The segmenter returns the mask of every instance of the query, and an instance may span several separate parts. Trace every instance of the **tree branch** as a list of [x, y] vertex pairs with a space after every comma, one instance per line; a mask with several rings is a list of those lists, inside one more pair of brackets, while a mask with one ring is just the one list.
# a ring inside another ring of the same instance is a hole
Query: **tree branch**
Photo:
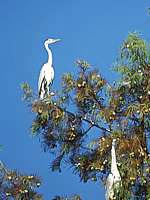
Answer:
[[79, 118], [79, 119], [84, 121], [88, 123], [92, 126], [90, 129], [93, 127], [95, 127], [102, 130], [103, 131], [111, 133], [111, 130], [98, 125], [99, 124], [97, 124], [93, 121], [91, 121], [86, 118], [79, 115], [75, 115], [75, 114], [69, 111], [64, 109], [59, 106], [55, 105], [57, 108], [70, 115], [74, 116], [74, 118]]

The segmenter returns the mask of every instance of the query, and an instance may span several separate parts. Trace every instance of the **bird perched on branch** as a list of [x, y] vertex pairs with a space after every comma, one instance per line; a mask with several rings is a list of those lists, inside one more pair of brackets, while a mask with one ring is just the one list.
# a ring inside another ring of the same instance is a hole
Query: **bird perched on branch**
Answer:
[[113, 199], [115, 194], [114, 193], [114, 189], [116, 192], [119, 187], [120, 185], [121, 187], [121, 177], [119, 171], [117, 167], [116, 159], [115, 146], [116, 139], [113, 139], [112, 143], [111, 156], [111, 171], [107, 178], [106, 185], [106, 200], [111, 200]]
[[40, 72], [38, 84], [38, 91], [40, 99], [42, 99], [46, 97], [47, 95], [48, 97], [49, 91], [49, 87], [52, 83], [54, 78], [54, 70], [52, 64], [52, 53], [50, 47], [49, 49], [49, 45], [57, 42], [61, 40], [59, 39], [47, 39], [44, 44], [46, 51], [47, 49], [48, 57], [48, 62], [43, 65]]

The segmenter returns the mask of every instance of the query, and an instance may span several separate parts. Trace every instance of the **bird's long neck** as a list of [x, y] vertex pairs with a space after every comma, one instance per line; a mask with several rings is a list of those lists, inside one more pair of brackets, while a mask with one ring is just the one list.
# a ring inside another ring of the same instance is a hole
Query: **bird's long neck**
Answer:
[[116, 162], [116, 158], [115, 147], [116, 146], [112, 145], [111, 154], [112, 159], [111, 162], [111, 172], [118, 171]]
[[48, 63], [51, 67], [52, 65], [52, 54], [51, 50], [48, 45], [49, 44], [45, 44], [45, 49], [47, 50], [48, 56]]

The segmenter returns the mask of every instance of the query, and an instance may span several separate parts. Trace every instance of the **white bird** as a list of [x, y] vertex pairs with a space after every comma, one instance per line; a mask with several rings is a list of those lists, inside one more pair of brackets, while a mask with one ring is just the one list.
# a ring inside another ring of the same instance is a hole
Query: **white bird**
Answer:
[[111, 156], [111, 171], [107, 178], [106, 185], [106, 200], [112, 200], [114, 196], [114, 190], [117, 190], [121, 184], [121, 177], [119, 171], [117, 167], [116, 159], [115, 146], [116, 139], [113, 139], [112, 143]]
[[40, 72], [38, 84], [38, 91], [40, 99], [42, 99], [46, 97], [47, 95], [48, 97], [49, 92], [49, 88], [50, 84], [52, 84], [54, 77], [54, 69], [52, 65], [52, 54], [51, 50], [48, 45], [51, 44], [52, 44], [56, 42], [61, 40], [59, 39], [47, 39], [44, 43], [45, 49], [47, 50], [48, 56], [48, 62], [43, 65]]

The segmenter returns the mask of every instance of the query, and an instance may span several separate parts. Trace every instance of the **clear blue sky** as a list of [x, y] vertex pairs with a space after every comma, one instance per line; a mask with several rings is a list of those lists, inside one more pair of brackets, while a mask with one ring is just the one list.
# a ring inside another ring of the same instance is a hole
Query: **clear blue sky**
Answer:
[[145, 39], [150, 40], [150, 18], [147, 13], [147, 9], [150, 5], [150, 2], [145, 0], [128, 0], [124, 1], [116, 0], [113, 1], [109, 0], [0, 0], [0, 67], [1, 71], [0, 86], [0, 91], [1, 95], [0, 102], [0, 142], [4, 147], [0, 154], [0, 158], [10, 169], [17, 169], [21, 172], [26, 173], [36, 173], [42, 177], [43, 183], [41, 190], [44, 194], [45, 200], [51, 199], [56, 194], [70, 194], [78, 193], [85, 200], [93, 200], [104, 199], [104, 191], [100, 183], [89, 183], [85, 184], [81, 183], [78, 177], [72, 174], [69, 168], [64, 169], [62, 173], [53, 173], [49, 171], [50, 159], [50, 155], [42, 151], [40, 144], [38, 140], [30, 136], [30, 128], [32, 116], [29, 110], [21, 100], [21, 94], [20, 85], [23, 81], [27, 81], [36, 91], [37, 83], [40, 67], [47, 60], [47, 55], [43, 47], [43, 42], [46, 38], [51, 37], [61, 38], [63, 41], [53, 46], [55, 72], [55, 77], [54, 86], [58, 88], [62, 73], [74, 71], [74, 61], [79, 58], [85, 59], [93, 65], [97, 66], [108, 80], [112, 80], [116, 78], [110, 69], [111, 64], [114, 63], [121, 43], [131, 31], [140, 31]]

